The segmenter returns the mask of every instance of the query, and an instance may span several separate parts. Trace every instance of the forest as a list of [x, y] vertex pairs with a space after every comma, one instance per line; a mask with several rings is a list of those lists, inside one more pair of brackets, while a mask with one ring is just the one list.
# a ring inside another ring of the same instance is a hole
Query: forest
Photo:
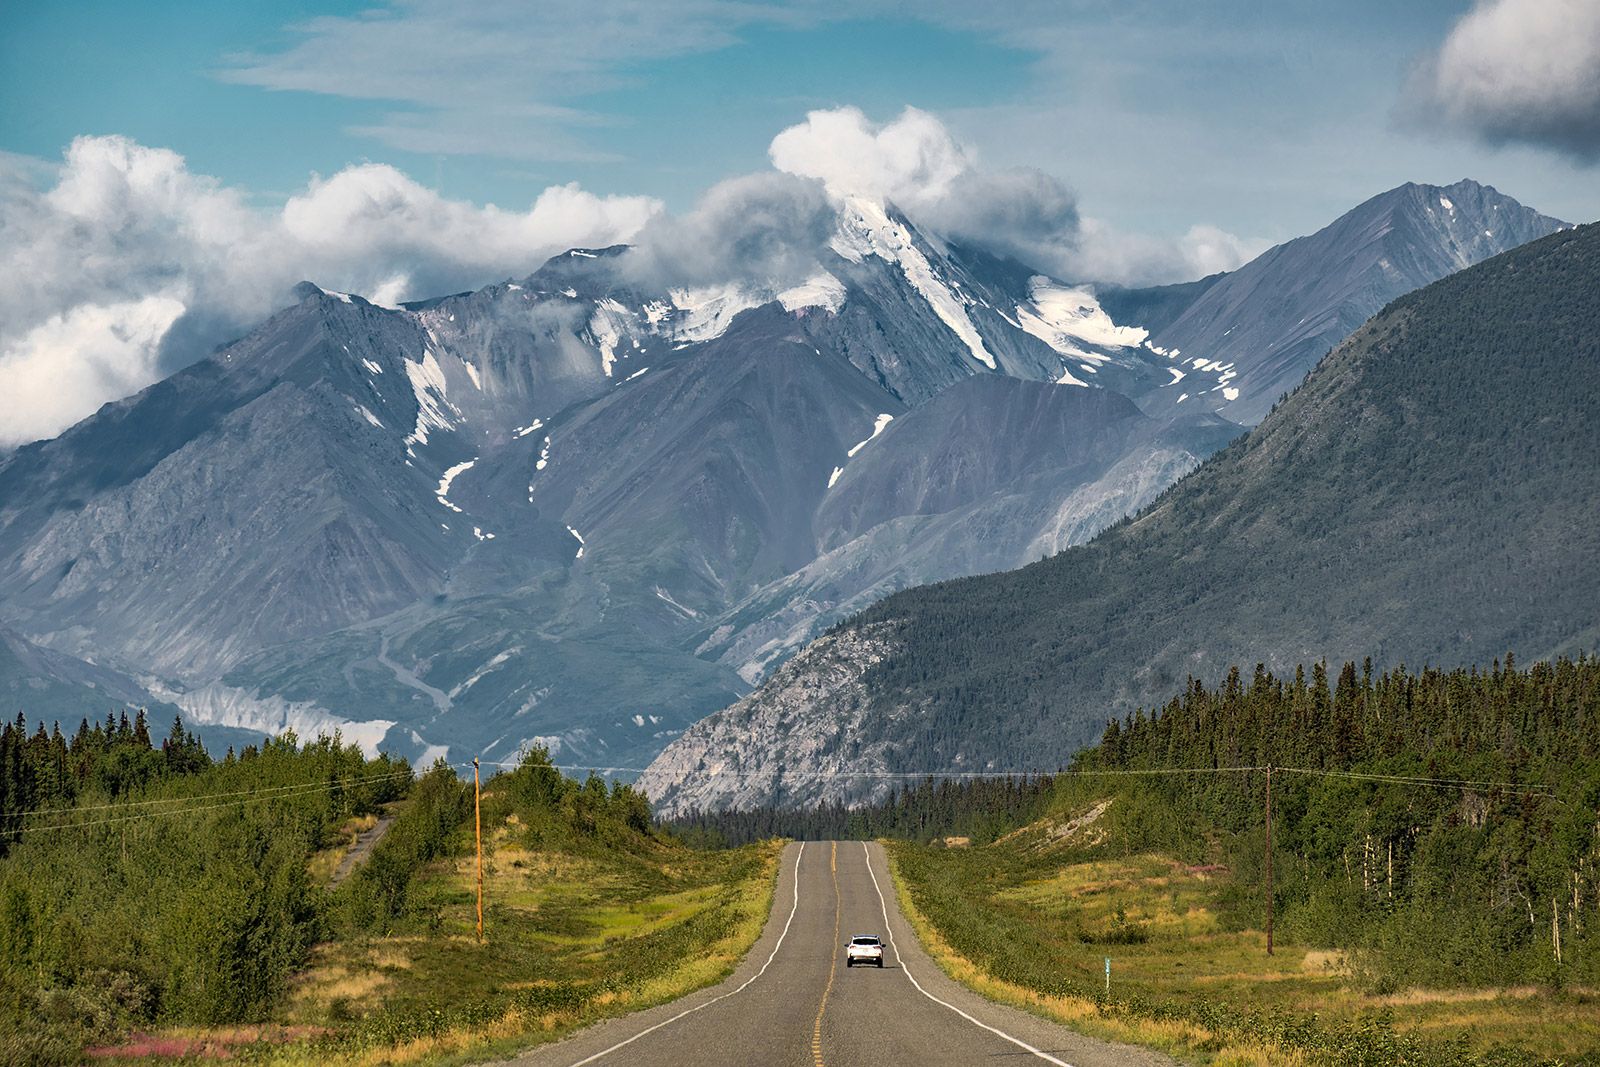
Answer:
[[[1395, 980], [1484, 985], [1521, 981], [1594, 985], [1600, 973], [1600, 658], [1564, 658], [1519, 669], [1510, 655], [1485, 669], [1373, 671], [1370, 664], [1345, 663], [1335, 679], [1321, 662], [1285, 680], [1258, 666], [1247, 683], [1236, 668], [1214, 689], [1196, 681], [1161, 708], [1109, 723], [1099, 745], [1081, 755], [1074, 769], [1088, 773], [1193, 768], [1197, 773], [1133, 776], [1142, 795], [1177, 818], [1151, 821], [1145, 835], [1178, 843], [1176, 827], [1204, 827], [1225, 853], [1257, 912], [1264, 856], [1264, 767], [1273, 766], [1275, 902], [1289, 932], [1311, 944], [1362, 948]], [[1206, 773], [1239, 766], [1259, 768], [1248, 772]]]
[[[0, 732], [0, 1063], [55, 1063], [79, 1058], [85, 1045], [144, 1028], [262, 1022], [282, 1017], [287, 992], [321, 942], [364, 942], [416, 921], [418, 875], [436, 858], [460, 851], [463, 822], [470, 842], [473, 787], [442, 761], [418, 776], [403, 759], [371, 758], [334, 736], [303, 743], [290, 732], [214, 759], [178, 719], [158, 744], [142, 714], [116, 713], [100, 724], [82, 723], [73, 736], [29, 727], [21, 715]], [[566, 779], [534, 750], [520, 766], [494, 776], [493, 817], [502, 823], [515, 812], [534, 841], [614, 843], [653, 832], [647, 801], [626, 787]], [[344, 852], [343, 826], [383, 812], [394, 820], [367, 860], [335, 886], [318, 860]], [[412, 1022], [389, 1020], [388, 1030], [402, 1032]]]

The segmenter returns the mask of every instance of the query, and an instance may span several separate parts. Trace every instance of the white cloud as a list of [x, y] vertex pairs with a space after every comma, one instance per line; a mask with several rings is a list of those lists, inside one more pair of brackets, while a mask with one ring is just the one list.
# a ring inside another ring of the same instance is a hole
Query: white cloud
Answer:
[[448, 200], [389, 166], [362, 165], [316, 180], [274, 212], [254, 209], [241, 191], [189, 170], [181, 155], [119, 137], [82, 137], [73, 142], [62, 165], [41, 185], [33, 164], [0, 158], [0, 406], [0, 445], [13, 445], [58, 432], [104, 403], [149, 384], [287, 302], [289, 288], [301, 278], [389, 303], [463, 288], [534, 268], [550, 255], [576, 245], [603, 246], [629, 240], [661, 207], [648, 197], [597, 197], [574, 185], [552, 186], [524, 212]]
[[1128, 285], [1158, 285], [1197, 279], [1221, 271], [1231, 271], [1259, 255], [1272, 244], [1266, 239], [1242, 238], [1210, 225], [1195, 225], [1179, 237], [1161, 237], [1123, 232], [1100, 220], [1085, 218], [1082, 223], [1080, 249], [1065, 269], [1066, 276], [1078, 280]]
[[785, 172], [820, 179], [832, 196], [862, 195], [892, 201], [907, 211], [920, 210], [947, 197], [954, 182], [973, 167], [971, 158], [935, 116], [910, 106], [895, 120], [876, 126], [856, 107], [843, 107], [809, 112], [805, 121], [782, 131], [772, 140], [768, 154], [775, 168]]
[[1219, 270], [1232, 270], [1266, 247], [1269, 242], [1243, 239], [1210, 225], [1196, 225], [1179, 238], [1164, 238], [1118, 232], [1103, 222], [1079, 218], [1075, 197], [1059, 179], [1031, 168], [989, 169], [934, 115], [910, 107], [894, 120], [879, 126], [854, 107], [809, 112], [805, 121], [781, 132], [772, 142], [768, 155], [779, 170], [820, 180], [832, 196], [862, 195], [891, 201], [920, 224], [945, 237], [980, 245], [1069, 280], [1151, 284], [1188, 280]]
[[1600, 160], [1600, 5], [1591, 0], [1482, 0], [1455, 25], [1437, 52], [1425, 58], [1414, 72], [1403, 112], [1415, 120], [1434, 121], [1475, 135], [1491, 143], [1518, 142], [1546, 146], [1580, 159]]
[[814, 274], [823, 249], [833, 235], [836, 217], [820, 182], [785, 173], [763, 172], [722, 181], [703, 194], [692, 211], [681, 216], [659, 215], [640, 234], [626, 265], [642, 278], [667, 286], [718, 284], [732, 280], [752, 281], [763, 289], [781, 290]]
[[156, 357], [161, 341], [186, 307], [175, 298], [157, 295], [132, 301], [81, 305], [39, 324], [0, 351], [0, 433], [9, 444], [51, 436], [100, 404], [130, 394], [159, 377]]

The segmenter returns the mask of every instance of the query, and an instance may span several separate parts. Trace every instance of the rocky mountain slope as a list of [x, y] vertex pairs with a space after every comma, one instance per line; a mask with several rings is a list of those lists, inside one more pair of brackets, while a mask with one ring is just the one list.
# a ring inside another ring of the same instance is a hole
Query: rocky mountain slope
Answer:
[[1593, 605], [1600, 594], [1600, 531], [1592, 517], [1600, 486], [1593, 445], [1600, 436], [1600, 223], [1535, 241], [1393, 302], [1323, 361], [1304, 385], [1251, 433], [1202, 465], [1143, 513], [1081, 546], [1016, 572], [935, 584], [889, 597], [802, 652], [754, 694], [694, 727], [665, 750], [641, 781], [665, 810], [882, 795], [888, 784], [853, 773], [1055, 768], [1109, 718], [1171, 695], [1192, 675], [1216, 681], [1234, 664], [1247, 673], [1258, 661], [1279, 672], [1317, 658], [1417, 665], [1483, 664], [1511, 649], [1523, 660], [1600, 646]]
[[[1219, 363], [1233, 372], [1226, 386], [1180, 387], [1189, 400], [1216, 409], [1232, 421], [1252, 427], [1336, 344], [1391, 300], [1495, 254], [1549, 234], [1563, 225], [1482, 184], [1466, 180], [1445, 187], [1408, 183], [1366, 201], [1315, 234], [1276, 246], [1231, 274], [1215, 278], [1177, 315], [1184, 287], [1168, 287], [1148, 295], [1113, 296], [1109, 303], [1128, 321], [1151, 329], [1156, 347], [1182, 352], [1178, 366], [1186, 373]], [[1171, 390], [1151, 397], [1157, 405], [1178, 404]]]

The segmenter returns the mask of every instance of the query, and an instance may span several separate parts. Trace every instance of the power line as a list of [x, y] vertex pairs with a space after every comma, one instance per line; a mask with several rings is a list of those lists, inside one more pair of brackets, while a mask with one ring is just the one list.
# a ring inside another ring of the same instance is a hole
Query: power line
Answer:
[[[749, 778], [791, 775], [812, 778], [853, 778], [879, 780], [931, 779], [992, 779], [1038, 777], [1101, 776], [1148, 776], [1190, 774], [1259, 772], [1265, 768], [1254, 766], [1229, 767], [1158, 768], [1140, 769], [1050, 769], [983, 771], [942, 770], [928, 771], [877, 771], [837, 769], [797, 769], [787, 768], [760, 771], [723, 768], [713, 770], [681, 767], [657, 769], [681, 773], [693, 771], [705, 777], [726, 777]], [[552, 769], [567, 772], [625, 773], [640, 774], [651, 768], [550, 763], [545, 765]], [[480, 762], [486, 766], [518, 768], [525, 764], [515, 761], [485, 761]], [[471, 762], [455, 765], [470, 768]]]
[[[217, 804], [195, 805], [87, 821], [74, 820], [47, 825], [22, 827], [12, 832], [23, 833], [84, 828], [126, 823], [173, 815], [216, 810], [246, 804], [297, 798], [331, 790], [356, 779], [345, 779], [332, 782], [322, 782], [294, 787], [292, 792], [278, 792], [273, 795], [259, 794], [245, 796]], [[366, 782], [387, 780], [409, 776], [409, 772], [399, 772], [390, 775], [360, 780]], [[64, 813], [72, 809], [58, 809]], [[273, 787], [280, 790], [288, 787]]]
[[[80, 812], [121, 809], [160, 804], [175, 804], [184, 802], [242, 796], [258, 796], [282, 790], [292, 790], [302, 788], [306, 782], [287, 785], [208, 794], [114, 802], [105, 804], [76, 806], [68, 808], [41, 808], [20, 812], [7, 812], [6, 815], [27, 817], [43, 815], [71, 814]], [[361, 782], [377, 782], [410, 775], [410, 770], [383, 775], [360, 778]], [[358, 780], [349, 777], [338, 780], [345, 782]]]
[[1500, 781], [1487, 781], [1388, 774], [1373, 772], [1343, 771], [1312, 768], [1278, 767], [1276, 771], [1288, 773], [1434, 788], [1463, 790], [1473, 789], [1504, 792], [1522, 795], [1554, 796], [1552, 788], [1546, 785]]

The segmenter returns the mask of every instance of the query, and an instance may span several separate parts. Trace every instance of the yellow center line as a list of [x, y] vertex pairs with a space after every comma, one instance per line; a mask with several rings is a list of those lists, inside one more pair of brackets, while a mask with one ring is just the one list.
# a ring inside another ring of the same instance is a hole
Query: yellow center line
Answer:
[[823, 1019], [837, 970], [837, 960], [842, 903], [837, 880], [837, 842], [833, 842], [830, 855], [830, 870], [835, 898], [835, 921], [833, 939], [833, 950], [830, 957], [829, 975], [814, 1024], [811, 1049], [815, 1067], [825, 1067], [821, 1049], [821, 1031]]

